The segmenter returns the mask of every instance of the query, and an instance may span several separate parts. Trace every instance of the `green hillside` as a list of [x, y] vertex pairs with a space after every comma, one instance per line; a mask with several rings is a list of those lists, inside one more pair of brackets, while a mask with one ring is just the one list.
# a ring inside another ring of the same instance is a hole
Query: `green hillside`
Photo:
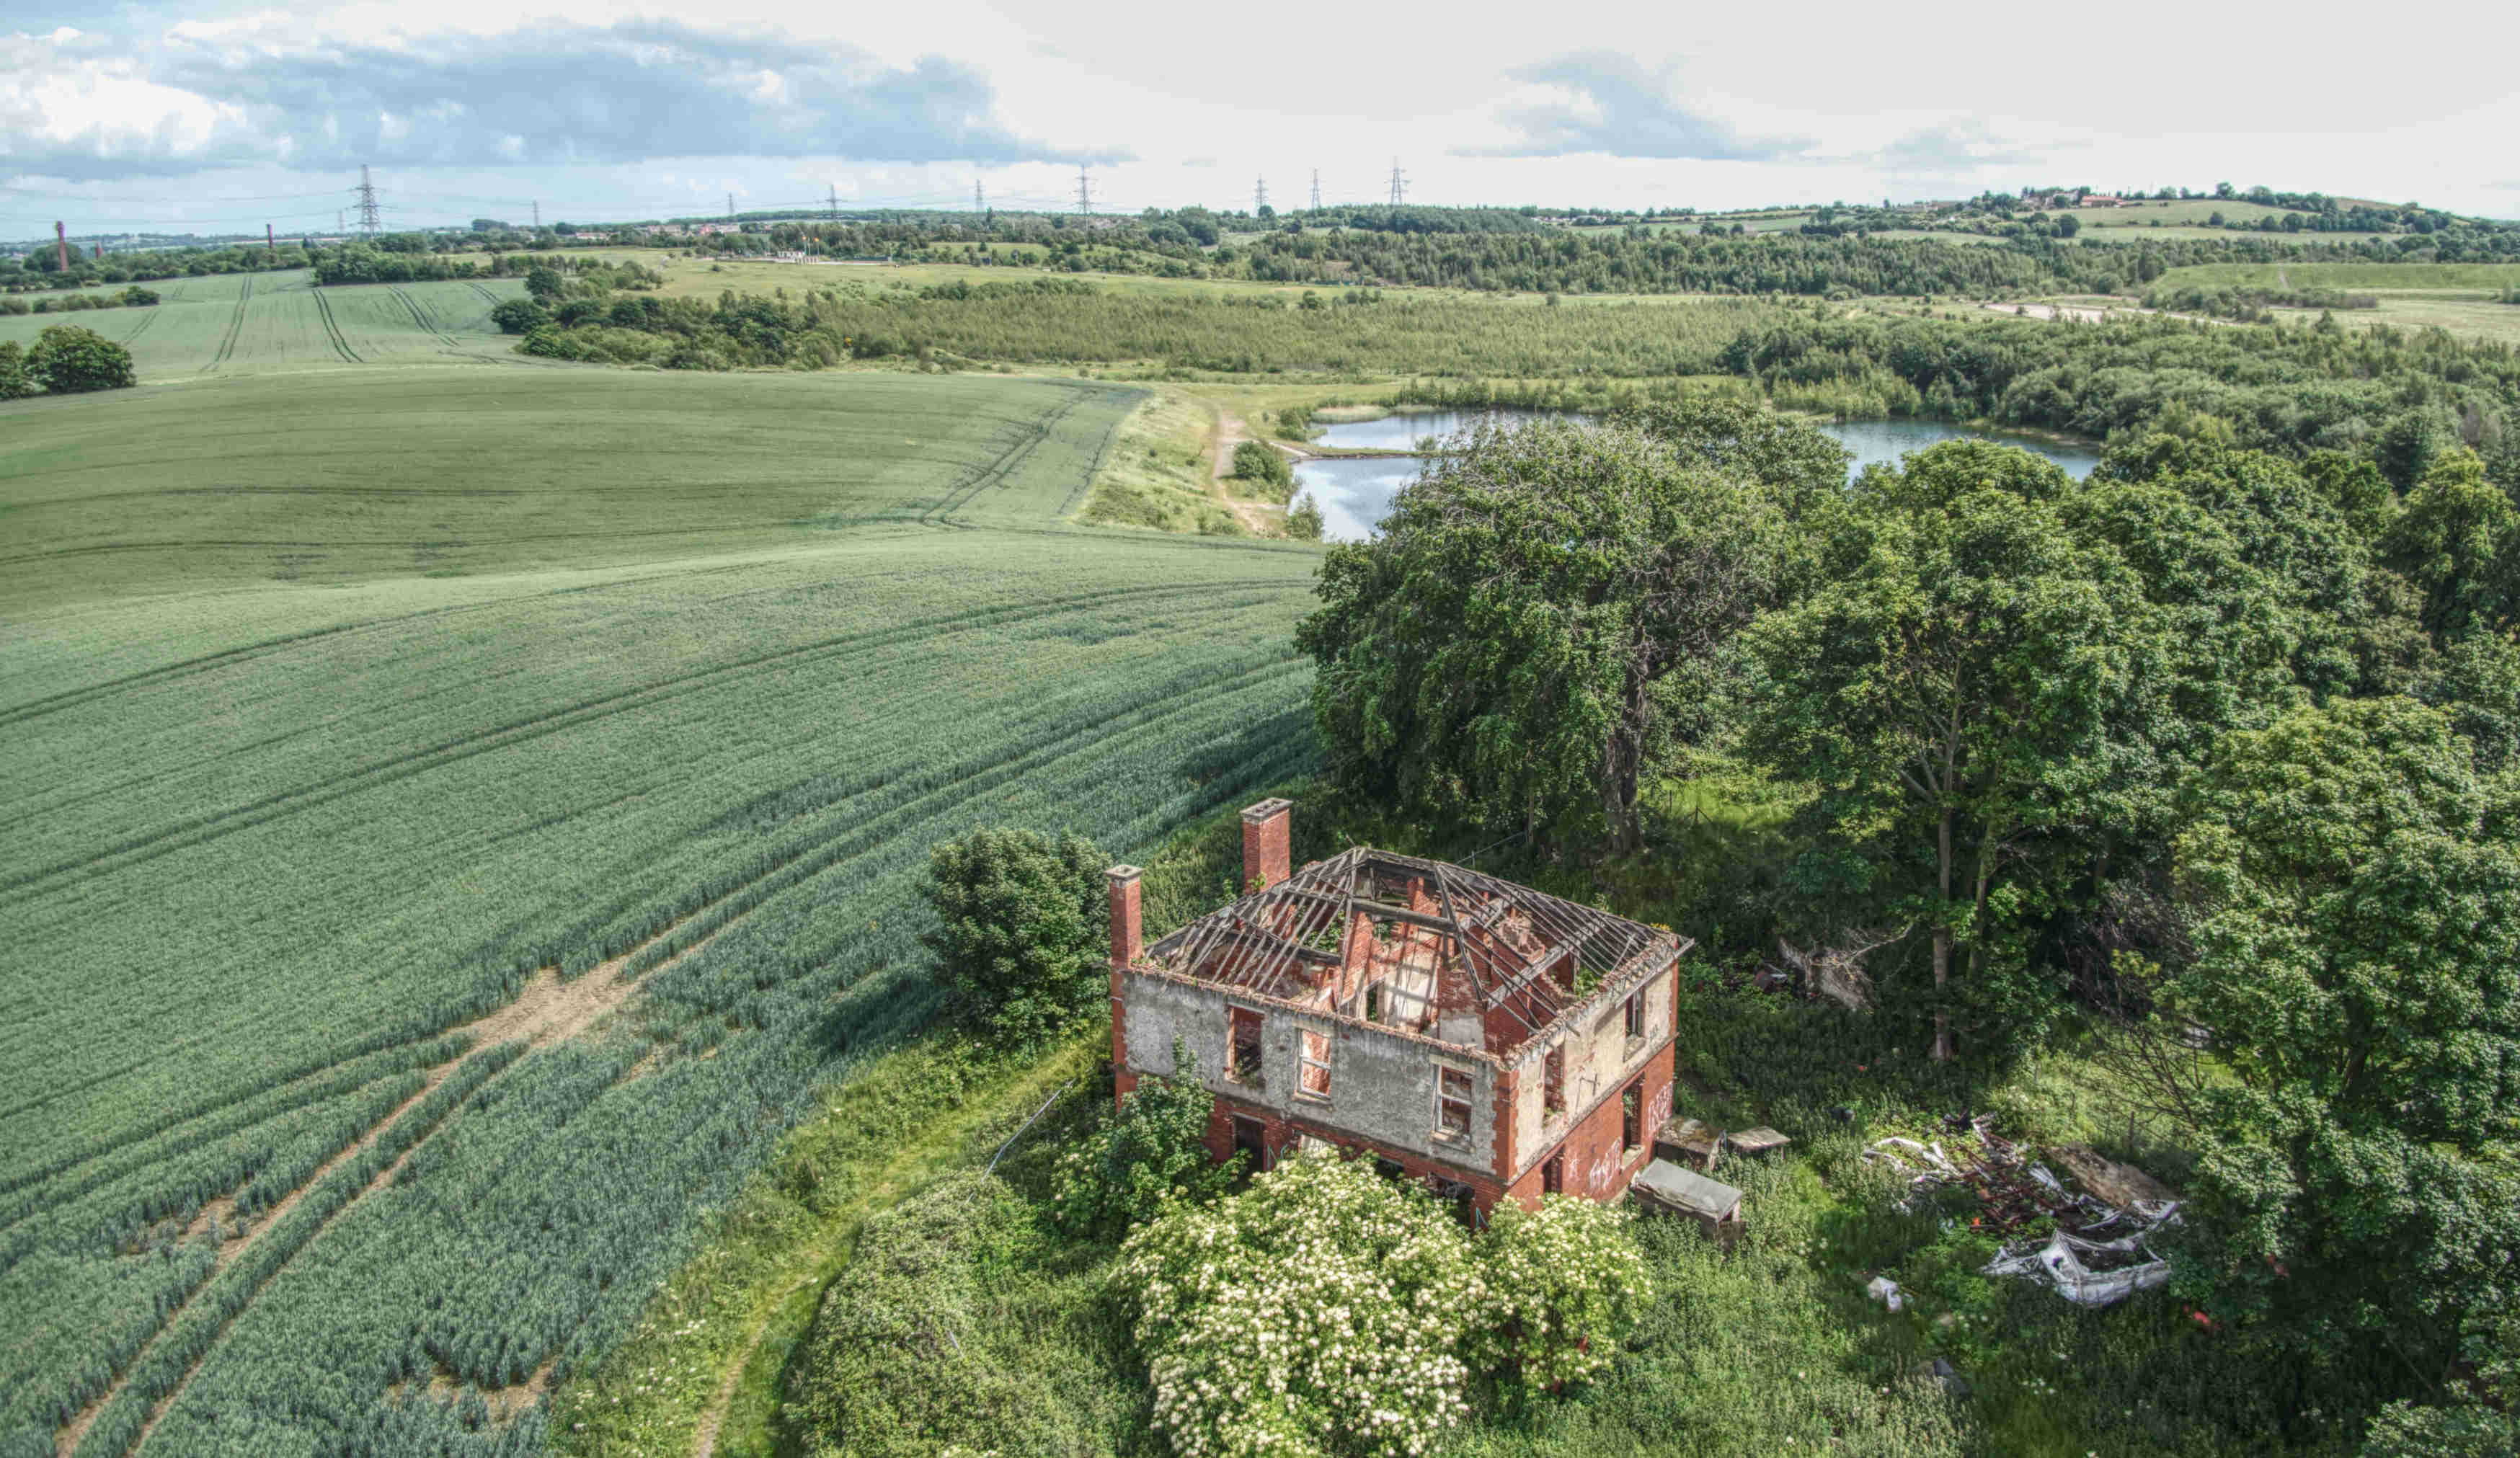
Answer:
[[[930, 1016], [914, 888], [930, 844], [978, 820], [1078, 828], [1119, 856], [1307, 761], [1306, 667], [1288, 643], [1318, 554], [1288, 546], [1075, 528], [1062, 521], [1135, 390], [1077, 382], [862, 375], [711, 376], [545, 368], [389, 369], [338, 360], [321, 376], [227, 379], [0, 406], [0, 511], [10, 523], [0, 672], [0, 810], [14, 830], [0, 858], [0, 991], [19, 1011], [0, 1032], [0, 1454], [256, 1454], [354, 1447], [487, 1455], [541, 1447], [541, 1392], [615, 1343], [720, 1205], [813, 1094]], [[309, 361], [302, 339], [254, 357]]]
[[515, 279], [314, 287], [308, 271], [196, 277], [153, 285], [161, 301], [154, 306], [56, 314], [0, 316], [0, 341], [31, 342], [46, 326], [67, 323], [89, 328], [129, 347], [141, 379], [159, 384], [183, 378], [338, 367], [428, 363], [522, 364], [487, 318], [495, 303], [523, 291]]

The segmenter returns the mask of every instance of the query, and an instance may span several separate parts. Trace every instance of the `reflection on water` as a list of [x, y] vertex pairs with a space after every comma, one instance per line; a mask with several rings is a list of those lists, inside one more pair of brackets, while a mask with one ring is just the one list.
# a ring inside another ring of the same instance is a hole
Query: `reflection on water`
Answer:
[[[1311, 493], [1324, 511], [1326, 539], [1354, 542], [1372, 535], [1399, 490], [1417, 478], [1423, 463], [1416, 458], [1324, 459], [1296, 463], [1294, 473], [1298, 489]], [[1849, 475], [1873, 463], [1895, 464], [1903, 455], [1946, 439], [1971, 437], [2025, 448], [2051, 460], [2078, 479], [2088, 475], [2099, 461], [2095, 450], [2000, 431], [1973, 430], [1931, 420], [1886, 420], [1818, 425], [1854, 454]], [[1447, 437], [1467, 427], [1476, 417], [1469, 413], [1436, 412], [1391, 416], [1377, 420], [1346, 422], [1327, 426], [1315, 437], [1318, 445], [1343, 449], [1412, 450], [1423, 436]], [[1500, 410], [1490, 414], [1508, 422], [1536, 418], [1538, 412]]]

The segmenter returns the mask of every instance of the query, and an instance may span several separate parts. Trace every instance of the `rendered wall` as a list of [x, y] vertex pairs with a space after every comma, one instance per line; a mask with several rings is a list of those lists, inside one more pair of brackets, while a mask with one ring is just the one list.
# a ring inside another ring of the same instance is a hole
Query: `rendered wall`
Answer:
[[[1126, 1072], [1174, 1077], [1173, 1043], [1177, 1037], [1196, 1062], [1202, 1085], [1244, 1108], [1294, 1119], [1471, 1171], [1493, 1171], [1496, 1158], [1493, 1107], [1499, 1075], [1491, 1063], [1474, 1057], [1450, 1058], [1424, 1041], [1252, 999], [1232, 998], [1225, 991], [1130, 970], [1119, 975]], [[1229, 1004], [1258, 1009], [1264, 1016], [1261, 1077], [1256, 1086], [1226, 1078]], [[1435, 1136], [1438, 1063], [1469, 1073], [1472, 1081], [1470, 1133], [1464, 1140], [1438, 1140]], [[1326, 1102], [1295, 1091], [1300, 1031], [1327, 1033], [1330, 1041], [1331, 1095]]]

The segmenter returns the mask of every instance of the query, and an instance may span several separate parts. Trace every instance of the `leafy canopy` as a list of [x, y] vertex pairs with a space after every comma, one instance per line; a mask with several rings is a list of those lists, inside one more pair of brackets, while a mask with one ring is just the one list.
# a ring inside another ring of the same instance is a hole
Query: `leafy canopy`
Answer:
[[1590, 427], [1549, 420], [1510, 430], [1482, 426], [1398, 497], [1375, 541], [1334, 548], [1321, 571], [1320, 607], [1298, 627], [1297, 643], [1319, 663], [1314, 701], [1335, 778], [1352, 790], [1395, 800], [1407, 812], [1452, 823], [1596, 826], [1615, 849], [1636, 844], [1639, 779], [1676, 744], [1704, 729], [1720, 648], [1779, 595], [1790, 573], [1792, 482], [1772, 488], [1753, 462], [1636, 423]]
[[2228, 1316], [2276, 1315], [2322, 1343], [2383, 1334], [2397, 1349], [2446, 1359], [2461, 1311], [2506, 1309], [2520, 1297], [2507, 1258], [2520, 1244], [2520, 1172], [2512, 1162], [2520, 1112], [2520, 855], [2498, 825], [2498, 797], [2475, 778], [2469, 748], [2436, 711], [2395, 696], [2298, 712], [2263, 730], [2235, 732], [2192, 790], [2193, 826], [2177, 841], [2179, 887], [2195, 911], [2193, 959], [2167, 979], [2161, 997], [2170, 1014], [2204, 1028], [2230, 1081], [2207, 1085], [2197, 1097], [2205, 1152], [2191, 1209], [2201, 1227], [2190, 1280]]
[[51, 393], [66, 394], [130, 387], [136, 384], [132, 357], [126, 348], [86, 328], [63, 325], [45, 328], [25, 359], [25, 372]]
[[1058, 1160], [1052, 1172], [1053, 1215], [1064, 1228], [1081, 1235], [1108, 1239], [1152, 1216], [1176, 1201], [1204, 1202], [1222, 1193], [1239, 1172], [1241, 1154], [1222, 1165], [1212, 1162], [1204, 1142], [1215, 1097], [1197, 1080], [1195, 1058], [1177, 1039], [1175, 1053], [1178, 1079], [1149, 1078], [1140, 1082], [1116, 1112], [1107, 1112], [1094, 1130]]
[[1056, 838], [1026, 829], [981, 827], [933, 847], [924, 894], [939, 922], [920, 939], [935, 955], [935, 974], [958, 997], [967, 1013], [1018, 1044], [1039, 1041], [1074, 1026], [1106, 993], [1102, 872], [1108, 862], [1092, 843], [1072, 833]]

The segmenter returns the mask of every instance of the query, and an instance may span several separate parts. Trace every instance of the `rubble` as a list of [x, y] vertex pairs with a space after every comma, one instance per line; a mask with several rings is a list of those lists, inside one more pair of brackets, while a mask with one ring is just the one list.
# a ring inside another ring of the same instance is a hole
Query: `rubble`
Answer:
[[1982, 1212], [1969, 1223], [2006, 1235], [2038, 1222], [2048, 1229], [2004, 1246], [1981, 1270], [1983, 1274], [2040, 1279], [2079, 1305], [2103, 1306], [2167, 1281], [2170, 1263], [2146, 1243], [2154, 1230], [2179, 1221], [2178, 1203], [2167, 1189], [2140, 1171], [2109, 1162], [2080, 1145], [2056, 1153], [2088, 1193], [2073, 1193], [2044, 1165], [2025, 1159], [2017, 1146], [1992, 1133], [1991, 1119], [1982, 1116], [1964, 1121], [1978, 1147], [1955, 1160], [1938, 1140], [1928, 1143], [1895, 1136], [1875, 1141], [1865, 1153], [1866, 1160], [1884, 1163], [1909, 1176], [1910, 1193], [1901, 1206], [1910, 1210], [1940, 1187], [1963, 1187], [1976, 1196]]

